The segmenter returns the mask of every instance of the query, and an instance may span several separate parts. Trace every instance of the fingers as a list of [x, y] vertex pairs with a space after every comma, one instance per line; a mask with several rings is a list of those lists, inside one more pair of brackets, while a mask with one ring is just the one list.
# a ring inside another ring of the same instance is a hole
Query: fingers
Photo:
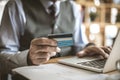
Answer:
[[50, 55], [50, 57], [52, 57], [56, 55], [58, 53], [54, 52], [49, 53]]
[[31, 59], [35, 59], [42, 58], [46, 58], [50, 57], [50, 54], [45, 52], [37, 52], [39, 53], [31, 54]]
[[60, 48], [57, 47], [57, 42], [55, 40], [46, 38], [37, 38], [31, 41], [31, 45], [29, 51], [29, 58], [30, 58], [32, 63], [36, 65], [40, 65], [39, 64], [47, 62], [50, 58], [51, 57], [56, 55], [56, 53], [61, 51]]
[[37, 51], [34, 52], [38, 53], [36, 52], [60, 52], [62, 50], [58, 47], [52, 46], [47, 46], [49, 45], [45, 46], [47, 45], [37, 46], [39, 45], [35, 46], [35, 45], [31, 47], [33, 48]]
[[30, 61], [31, 59], [32, 64], [37, 65], [44, 63], [48, 61], [50, 57], [50, 54], [45, 52], [39, 52], [41, 53], [37, 52], [39, 53], [29, 54]]
[[31, 43], [33, 45], [39, 45], [37, 46], [43, 45], [56, 46], [57, 46], [57, 41], [52, 39], [44, 38], [36, 38], [32, 40]]
[[87, 53], [83, 50], [81, 51], [79, 51], [76, 55], [76, 56], [81, 57], [83, 57], [87, 55]]
[[37, 49], [36, 50], [35, 53], [42, 52], [57, 52], [57, 47], [49, 46], [35, 46], [33, 47]]
[[110, 47], [104, 47], [106, 46], [102, 47], [104, 46], [100, 47], [108, 54], [111, 52], [112, 48]]
[[39, 65], [43, 63], [45, 63], [49, 60], [49, 56], [48, 58], [36, 58], [33, 60], [32, 61], [33, 64], [35, 65]]
[[111, 48], [107, 47], [99, 47], [93, 46], [95, 47], [88, 47], [81, 51], [77, 53], [78, 58], [79, 57], [90, 56], [98, 55], [99, 57], [99, 55], [103, 57], [104, 58], [108, 58], [109, 56], [110, 51], [111, 53]]
[[31, 58], [32, 64], [37, 65], [42, 64], [47, 62], [50, 58], [51, 57], [56, 55], [56, 52], [47, 53], [45, 52], [37, 52], [39, 53], [31, 54]]
[[56, 52], [60, 52], [61, 50], [58, 46]]
[[52, 57], [56, 55], [57, 54], [59, 53], [56, 53], [61, 51], [61, 50], [58, 46], [56, 49], [56, 52], [52, 52], [48, 53], [50, 54], [50, 57]]
[[109, 57], [108, 53], [105, 53], [109, 50], [105, 49], [99, 48], [99, 51], [101, 51], [96, 54], [103, 56], [104, 58], [108, 58]]
[[102, 49], [104, 52], [104, 56], [102, 57], [107, 58], [108, 58], [110, 53], [112, 49], [112, 47], [107, 46], [103, 46], [99, 48]]

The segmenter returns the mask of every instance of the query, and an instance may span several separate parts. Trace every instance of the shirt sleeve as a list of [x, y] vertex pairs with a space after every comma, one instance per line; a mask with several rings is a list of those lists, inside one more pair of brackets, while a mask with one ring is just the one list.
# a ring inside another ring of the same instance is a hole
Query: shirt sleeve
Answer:
[[74, 45], [76, 48], [77, 53], [78, 51], [83, 49], [86, 44], [88, 44], [88, 42], [85, 31], [85, 27], [83, 26], [82, 25], [82, 17], [80, 9], [80, 5], [79, 5], [73, 1], [71, 1], [73, 7], [73, 11], [75, 19], [75, 24], [74, 33], [74, 37], [73, 35], [75, 45]]
[[[10, 0], [6, 5], [4, 11], [1, 23], [0, 30], [0, 54], [4, 55], [6, 57], [17, 64], [24, 65], [27, 63], [25, 62], [23, 62], [24, 64], [21, 63], [21, 61], [25, 60], [23, 61], [27, 61], [24, 59], [23, 60], [23, 56], [20, 55], [24, 55], [24, 57], [25, 59], [25, 54], [28, 54], [26, 53], [21, 53], [23, 54], [18, 53], [19, 47], [20, 46], [19, 43], [19, 39], [22, 34], [24, 34], [24, 33], [23, 29], [24, 30], [23, 26], [24, 28], [25, 19], [25, 15], [24, 15], [20, 1], [21, 0]], [[20, 58], [21, 60], [20, 62]]]

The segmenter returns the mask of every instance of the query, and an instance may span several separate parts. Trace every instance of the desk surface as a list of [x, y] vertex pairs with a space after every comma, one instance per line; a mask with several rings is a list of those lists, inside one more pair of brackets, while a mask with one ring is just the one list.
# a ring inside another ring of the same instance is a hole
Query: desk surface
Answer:
[[[82, 80], [106, 80], [107, 77], [114, 74], [119, 74], [117, 73], [119, 72], [115, 71], [105, 74], [98, 73], [82, 69], [80, 69], [73, 67], [68, 66], [56, 63], [59, 59], [62, 59], [60, 58], [55, 58], [53, 59], [52, 59], [46, 64], [38, 66], [29, 66], [15, 69], [12, 71], [16, 72], [21, 75], [31, 80], [41, 80], [39, 79], [46, 80], [79, 80], [77, 79]], [[67, 57], [63, 57], [61, 58], [65, 58]]]

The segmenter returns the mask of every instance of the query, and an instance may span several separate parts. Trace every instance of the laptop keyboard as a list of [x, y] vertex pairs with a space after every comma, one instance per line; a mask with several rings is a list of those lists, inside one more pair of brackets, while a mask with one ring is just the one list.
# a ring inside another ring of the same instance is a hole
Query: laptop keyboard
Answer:
[[84, 62], [76, 63], [79, 64], [92, 67], [97, 68], [104, 68], [104, 67], [106, 60], [107, 59], [99, 59], [101, 60], [96, 60]]

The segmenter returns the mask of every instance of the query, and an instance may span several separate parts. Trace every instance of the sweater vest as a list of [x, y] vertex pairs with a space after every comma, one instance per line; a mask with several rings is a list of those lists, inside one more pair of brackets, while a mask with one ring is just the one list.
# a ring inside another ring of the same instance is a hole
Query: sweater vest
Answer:
[[[60, 12], [54, 21], [54, 18], [48, 13], [47, 13], [45, 9], [41, 3], [40, 0], [35, 0], [37, 1], [31, 0], [29, 0], [29, 4], [27, 1], [28, 0], [22, 0], [24, 10], [26, 18], [26, 24], [24, 28], [24, 35], [22, 35], [20, 39], [20, 43], [21, 47], [20, 50], [29, 49], [30, 44], [31, 40], [37, 37], [37, 38], [40, 37], [47, 37], [48, 34], [51, 34], [52, 29], [54, 29], [54, 34], [67, 33], [73, 33], [75, 22], [73, 11], [73, 9], [71, 3], [70, 4], [69, 0], [64, 2], [61, 2], [60, 5]], [[68, 47], [62, 47], [61, 50], [60, 55], [56, 55], [59, 56], [63, 56], [67, 55], [71, 53], [72, 55], [72, 46]], [[53, 20], [54, 22], [55, 20], [54, 27], [52, 27], [53, 25]]]

